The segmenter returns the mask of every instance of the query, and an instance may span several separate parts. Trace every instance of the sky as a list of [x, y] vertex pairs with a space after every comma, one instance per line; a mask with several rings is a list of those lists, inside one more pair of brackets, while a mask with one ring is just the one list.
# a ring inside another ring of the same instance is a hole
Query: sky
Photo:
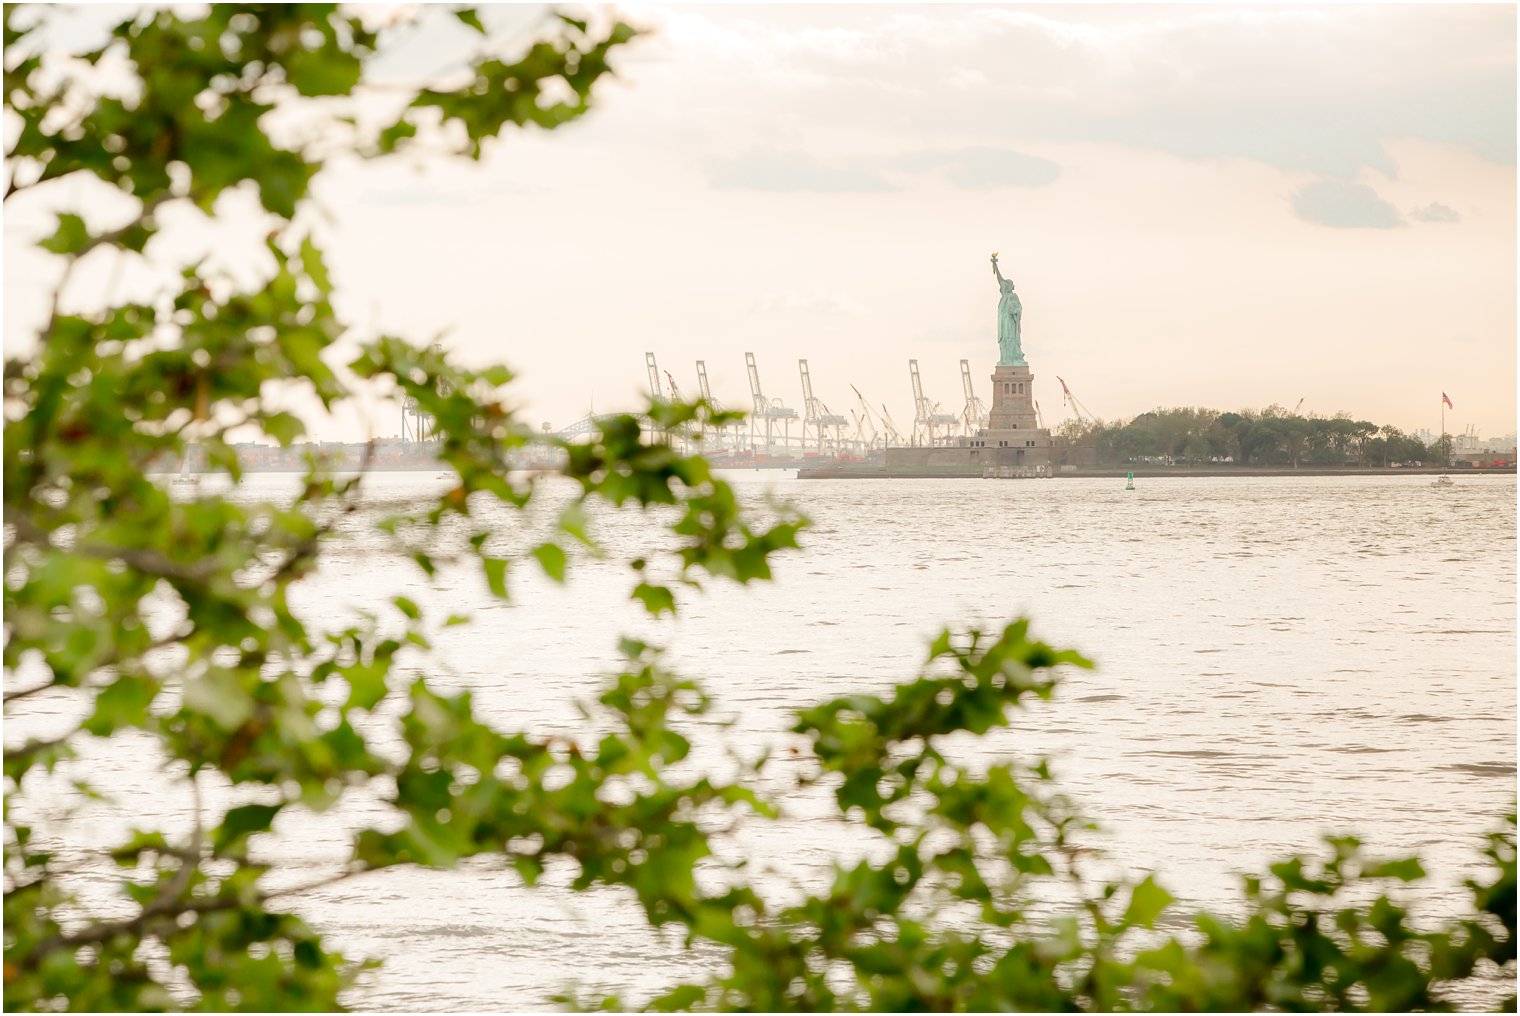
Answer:
[[[807, 358], [816, 393], [838, 414], [857, 407], [852, 384], [904, 426], [913, 417], [907, 360], [918, 359], [927, 395], [952, 413], [962, 406], [958, 361], [968, 359], [984, 400], [997, 353], [992, 251], [1024, 300], [1023, 343], [1047, 426], [1066, 418], [1058, 374], [1091, 412], [1110, 420], [1161, 407], [1261, 408], [1273, 404], [1436, 431], [1444, 391], [1454, 402], [1447, 426], [1495, 437], [1516, 430], [1516, 15], [1513, 6], [827, 6], [737, 7], [624, 5], [617, 12], [649, 32], [625, 49], [587, 117], [558, 131], [509, 134], [476, 165], [413, 157], [329, 167], [315, 183], [344, 315], [356, 325], [441, 341], [467, 363], [505, 362], [521, 373], [515, 396], [529, 419], [562, 428], [588, 412], [633, 406], [647, 387], [643, 355], [651, 350], [688, 397], [696, 392], [695, 360], [705, 360], [718, 399], [741, 409], [750, 404], [743, 353], [755, 352], [766, 395], [801, 409], [797, 359]], [[33, 293], [47, 268], [24, 248], [24, 216], [6, 217], [6, 333], [15, 336], [40, 312]], [[440, 18], [376, 68], [377, 80], [410, 77], [448, 62], [470, 33]], [[395, 433], [400, 413], [387, 405], [330, 424], [332, 437]], [[519, 42], [537, 11], [488, 9], [493, 40]]]

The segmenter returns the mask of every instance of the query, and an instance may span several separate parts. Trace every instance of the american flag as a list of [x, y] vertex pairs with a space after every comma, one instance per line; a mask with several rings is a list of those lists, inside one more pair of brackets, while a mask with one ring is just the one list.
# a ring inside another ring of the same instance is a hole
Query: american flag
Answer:
[[1447, 408], [1455, 408], [1452, 402], [1447, 394], [1443, 392], [1442, 397], [1443, 402]]

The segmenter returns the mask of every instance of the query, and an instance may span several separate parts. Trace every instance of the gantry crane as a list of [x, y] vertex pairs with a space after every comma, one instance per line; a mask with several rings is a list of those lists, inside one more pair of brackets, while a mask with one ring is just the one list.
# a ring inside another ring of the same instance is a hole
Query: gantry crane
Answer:
[[807, 442], [807, 428], [812, 426], [819, 453], [824, 452], [828, 439], [828, 432], [832, 431], [832, 446], [836, 456], [841, 449], [842, 432], [848, 421], [841, 415], [832, 413], [822, 401], [814, 396], [807, 360], [799, 359], [799, 368], [804, 398], [803, 444]]
[[915, 412], [911, 444], [918, 445], [921, 441], [932, 444], [931, 423], [930, 425], [931, 407], [923, 392], [917, 360], [909, 359], [910, 373]]
[[651, 398], [658, 399], [663, 399], [663, 394], [655, 354], [651, 352], [646, 352], [646, 364]]
[[763, 394], [755, 358], [753, 352], [746, 352], [745, 356], [754, 409], [750, 419], [750, 432], [751, 446], [755, 443], [757, 421], [764, 420], [765, 454], [772, 454], [774, 424], [779, 420], [784, 427], [783, 448], [790, 442], [789, 429], [791, 421], [797, 419], [796, 410], [785, 407], [780, 399], [767, 399]]
[[939, 404], [930, 402], [924, 395], [918, 365], [916, 359], [910, 359], [909, 364], [915, 407], [914, 429], [912, 439], [914, 444], [922, 443], [931, 446], [940, 443], [942, 428], [947, 435], [960, 420], [956, 415], [937, 412]]
[[[407, 395], [402, 404], [402, 439], [421, 443], [437, 439], [436, 418], [424, 409], [415, 397]], [[448, 396], [452, 391], [451, 383], [442, 378], [438, 378], [433, 385], [436, 393], [441, 396]], [[443, 354], [443, 344], [434, 342], [429, 349], [433, 356], [441, 358]], [[411, 420], [410, 430], [407, 424], [408, 416]]]
[[986, 427], [988, 422], [988, 412], [985, 406], [976, 396], [974, 392], [972, 378], [968, 360], [962, 359], [960, 364], [965, 400], [962, 416], [965, 434], [969, 436]]
[[[712, 395], [705, 360], [696, 360], [696, 366], [700, 398], [708, 406], [708, 414], [714, 415], [724, 411], [723, 405]], [[714, 429], [719, 447], [739, 444], [739, 423], [733, 422]], [[704, 422], [702, 434], [705, 440], [708, 433], [708, 425]]]
[[706, 368], [704, 360], [697, 360], [696, 364], [700, 396], [715, 412], [719, 410], [716, 400], [712, 397]]
[[[693, 440], [689, 426], [683, 426], [677, 431], [672, 431], [669, 436], [682, 448], [690, 450]], [[668, 387], [671, 401], [676, 403], [684, 401], [675, 380], [669, 371], [663, 371]]]
[[[655, 401], [663, 401], [664, 397], [661, 385], [655, 354], [651, 352], [646, 352], [646, 365], [651, 399]], [[665, 434], [651, 420], [647, 422], [648, 432], [652, 441], [655, 437]]]

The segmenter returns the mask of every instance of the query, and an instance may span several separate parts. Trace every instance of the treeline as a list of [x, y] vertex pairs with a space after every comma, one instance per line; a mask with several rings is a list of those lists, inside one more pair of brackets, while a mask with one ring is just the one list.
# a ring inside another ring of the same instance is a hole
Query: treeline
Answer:
[[1446, 462], [1452, 441], [1447, 435], [1429, 444], [1390, 425], [1382, 426], [1341, 413], [1333, 417], [1299, 416], [1275, 404], [1259, 411], [1223, 412], [1198, 407], [1151, 410], [1125, 422], [1069, 420], [1056, 430], [1056, 462], [1061, 465], [1118, 465], [1141, 462], [1182, 465], [1235, 464], [1243, 466], [1350, 466], [1379, 467]]

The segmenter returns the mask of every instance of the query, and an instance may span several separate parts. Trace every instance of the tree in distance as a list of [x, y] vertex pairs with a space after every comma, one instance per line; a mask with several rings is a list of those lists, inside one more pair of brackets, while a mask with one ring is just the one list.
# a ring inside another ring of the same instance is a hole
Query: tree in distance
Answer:
[[[1488, 874], [1470, 884], [1470, 911], [1436, 926], [1413, 922], [1396, 888], [1425, 874], [1415, 859], [1374, 860], [1349, 836], [1246, 881], [1236, 916], [1180, 915], [1158, 881], [1098, 878], [1078, 841], [1088, 827], [1039, 759], [972, 770], [944, 753], [946, 739], [1007, 726], [1025, 702], [1056, 693], [1060, 668], [1088, 666], [1080, 655], [1032, 640], [1023, 621], [994, 632], [941, 633], [918, 674], [885, 694], [848, 696], [801, 709], [794, 728], [810, 743], [809, 774], [885, 859], [837, 866], [829, 887], [788, 907], [774, 904], [712, 850], [710, 829], [776, 816], [748, 770], [726, 780], [689, 772], [688, 720], [710, 707], [699, 686], [666, 670], [658, 648], [631, 639], [596, 706], [605, 734], [585, 744], [482, 722], [468, 693], [442, 690], [429, 638], [442, 621], [405, 596], [357, 605], [351, 618], [301, 616], [290, 594], [321, 566], [342, 526], [366, 526], [429, 581], [445, 570], [477, 570], [493, 599], [509, 599], [511, 569], [531, 565], [560, 582], [609, 510], [647, 513], [650, 551], [628, 565], [629, 596], [658, 617], [709, 581], [765, 582], [775, 555], [796, 548], [806, 520], [784, 507], [757, 517], [705, 461], [655, 436], [725, 421], [704, 404], [664, 403], [605, 419], [587, 444], [545, 439], [509, 408], [510, 371], [461, 367], [427, 344], [353, 333], [335, 311], [310, 185], [330, 159], [427, 149], [436, 158], [476, 158], [509, 128], [552, 128], [583, 115], [614, 54], [639, 33], [614, 17], [555, 18], [509, 56], [474, 9], [425, 8], [417, 18], [452, 17], [479, 42], [466, 67], [373, 106], [365, 68], [411, 25], [375, 23], [371, 11], [322, 5], [216, 6], [132, 11], [88, 50], [61, 52], [47, 28], [57, 9], [5, 7], [6, 206], [49, 207], [57, 223], [40, 243], [60, 264], [49, 311], [29, 350], [14, 345], [4, 367], [5, 714], [25, 731], [39, 702], [68, 725], [5, 747], [4, 1001], [8, 1010], [340, 1010], [364, 963], [333, 952], [295, 910], [318, 887], [400, 866], [454, 867], [467, 857], [498, 857], [531, 884], [551, 861], [573, 864], [576, 888], [626, 886], [653, 927], [675, 925], [723, 957], [711, 977], [646, 999], [561, 999], [565, 1004], [647, 1005], [655, 1009], [1400, 1010], [1454, 1006], [1452, 987], [1474, 976], [1514, 976], [1515, 817], [1487, 840]], [[196, 446], [237, 481], [233, 437], [261, 436], [289, 447], [306, 432], [281, 395], [297, 384], [330, 411], [383, 384], [430, 416], [450, 485], [432, 501], [387, 515], [364, 502], [365, 483], [312, 452], [295, 497], [277, 504], [173, 488], [151, 472]], [[189, 829], [146, 826], [102, 843], [42, 810], [49, 788], [69, 779], [80, 801], [100, 793], [78, 755], [85, 749], [148, 753], [161, 761], [165, 791], [191, 800]], [[356, 799], [384, 805], [394, 821], [357, 829], [328, 877], [298, 885], [278, 879], [262, 849], [283, 816], [323, 813]], [[544, 503], [542, 481], [509, 471], [514, 454], [552, 446], [575, 495], [521, 546], [509, 546], [490, 520]], [[215, 223], [256, 211], [262, 225], [233, 273], [206, 261], [175, 261], [171, 222]], [[101, 269], [142, 268], [167, 281], [162, 299], [134, 300], [73, 282]]]

